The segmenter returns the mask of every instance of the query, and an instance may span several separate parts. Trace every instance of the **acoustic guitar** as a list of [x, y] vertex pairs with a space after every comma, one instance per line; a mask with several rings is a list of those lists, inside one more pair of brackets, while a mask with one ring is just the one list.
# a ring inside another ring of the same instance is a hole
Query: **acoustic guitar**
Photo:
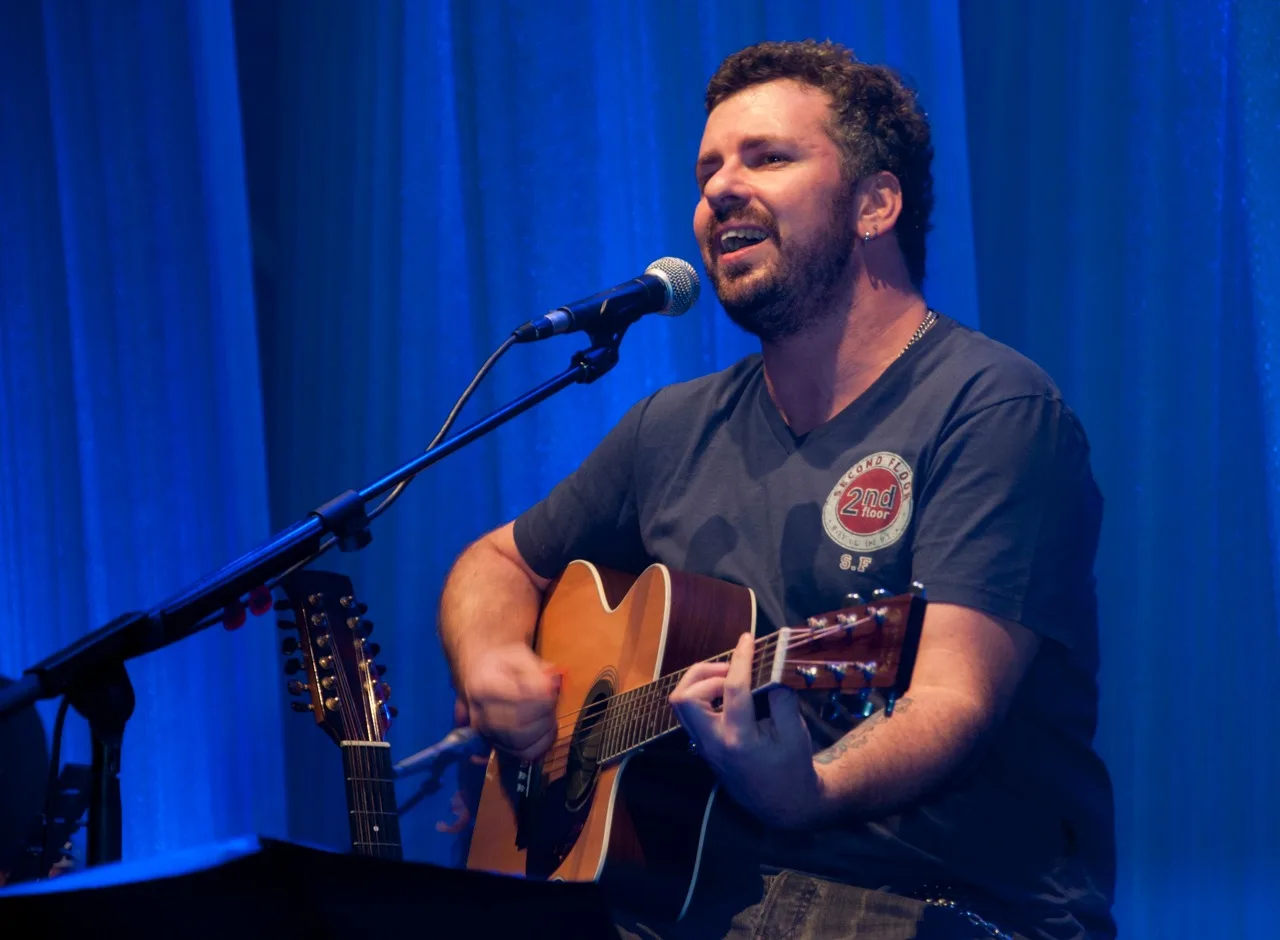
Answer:
[[[539, 760], [525, 763], [496, 751], [489, 758], [466, 867], [542, 880], [597, 881], [616, 906], [669, 919], [682, 917], [692, 897], [716, 786], [710, 767], [683, 748], [668, 697], [688, 667], [700, 661], [726, 661], [742, 632], [756, 633], [755, 593], [739, 586], [654, 565], [635, 578], [575, 560], [548, 589], [533, 645], [540, 657], [564, 670], [557, 706], [558, 732], [551, 749]], [[826, 691], [834, 702], [853, 692], [869, 716], [874, 692], [888, 713], [909, 684], [926, 604], [920, 592], [891, 597], [879, 590], [866, 604], [855, 596], [853, 605], [756, 639], [751, 687], [758, 692], [777, 686]]]
[[356, 600], [350, 578], [331, 572], [304, 569], [288, 576], [281, 584], [288, 600], [277, 603], [277, 609], [293, 611], [294, 620], [279, 620], [281, 629], [296, 630], [297, 636], [284, 638], [281, 649], [288, 658], [285, 665], [289, 693], [309, 699], [292, 703], [295, 711], [313, 713], [316, 722], [342, 750], [352, 853], [402, 861], [402, 849], [390, 748], [385, 738], [396, 710], [388, 704], [391, 689], [382, 679], [386, 668], [374, 661], [379, 647], [368, 640], [374, 624], [363, 617], [368, 607]]

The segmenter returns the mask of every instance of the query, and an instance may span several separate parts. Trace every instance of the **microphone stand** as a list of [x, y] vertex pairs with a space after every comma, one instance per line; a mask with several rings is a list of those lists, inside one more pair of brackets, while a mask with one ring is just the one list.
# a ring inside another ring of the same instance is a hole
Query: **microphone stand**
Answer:
[[123, 664], [126, 660], [160, 649], [213, 625], [210, 615], [240, 600], [247, 593], [323, 552], [322, 539], [332, 534], [343, 552], [362, 549], [372, 540], [365, 504], [572, 384], [591, 384], [618, 364], [620, 340], [634, 318], [614, 328], [587, 331], [593, 345], [572, 355], [569, 368], [361, 490], [344, 492], [262, 544], [148, 611], [125, 613], [25, 671], [22, 678], [0, 691], [0, 717], [40, 700], [65, 694], [90, 725], [93, 750], [91, 797], [89, 807], [88, 865], [96, 865], [121, 859], [122, 814], [119, 785], [120, 751], [125, 725], [134, 708], [134, 692]]

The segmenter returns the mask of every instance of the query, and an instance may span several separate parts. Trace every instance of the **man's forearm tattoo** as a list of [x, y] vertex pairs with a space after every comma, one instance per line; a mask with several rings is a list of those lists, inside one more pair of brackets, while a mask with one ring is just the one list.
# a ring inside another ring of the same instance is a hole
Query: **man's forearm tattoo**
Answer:
[[[862, 747], [867, 741], [870, 734], [877, 726], [893, 718], [886, 718], [885, 713], [881, 710], [861, 723], [829, 747], [815, 754], [814, 761], [821, 764], [828, 764], [835, 761], [848, 751]], [[912, 699], [905, 697], [896, 702], [894, 715], [909, 710]]]

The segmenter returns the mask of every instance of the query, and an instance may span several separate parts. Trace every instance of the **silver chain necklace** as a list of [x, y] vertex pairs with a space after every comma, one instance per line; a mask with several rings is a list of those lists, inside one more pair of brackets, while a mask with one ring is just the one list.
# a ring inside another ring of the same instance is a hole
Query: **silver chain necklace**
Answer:
[[914, 344], [922, 338], [937, 321], [938, 317], [934, 310], [928, 309], [926, 315], [899, 354], [899, 358]]

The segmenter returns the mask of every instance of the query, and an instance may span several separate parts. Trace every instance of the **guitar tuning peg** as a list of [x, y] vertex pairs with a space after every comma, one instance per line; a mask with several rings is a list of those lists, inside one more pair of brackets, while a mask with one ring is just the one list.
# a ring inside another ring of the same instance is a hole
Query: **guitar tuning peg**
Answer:
[[387, 670], [387, 666], [380, 664], [375, 664], [373, 668], [376, 676], [380, 678], [386, 674]]
[[362, 602], [356, 605], [356, 611], [358, 615], [363, 616], [368, 610], [368, 605]]
[[290, 620], [281, 619], [277, 621], [277, 628], [284, 630], [292, 630], [296, 629], [296, 625], [294, 621]]
[[378, 643], [370, 643], [365, 646], [366, 656], [370, 658], [376, 658], [382, 650]]
[[820, 716], [825, 720], [834, 720], [839, 717], [842, 710], [840, 703], [840, 694], [838, 690], [832, 689], [823, 704], [820, 711]]
[[359, 624], [357, 631], [361, 636], [367, 638], [373, 632], [374, 626], [373, 620], [362, 619]]
[[874, 710], [874, 705], [870, 699], [870, 688], [864, 688], [859, 693], [860, 713], [862, 718], [866, 719], [870, 717]]
[[298, 673], [303, 668], [300, 660], [295, 657], [291, 657], [284, 663], [284, 669], [285, 673], [290, 675]]
[[289, 655], [295, 652], [298, 648], [298, 640], [294, 637], [290, 636], [284, 638], [281, 644], [282, 651], [285, 655]]
[[925, 585], [919, 581], [912, 581], [910, 587], [910, 593], [915, 596], [925, 599], [927, 596], [927, 591]]
[[890, 592], [886, 589], [882, 587], [878, 587], [872, 591], [872, 600], [874, 601], [886, 599], [890, 596]]
[[865, 602], [863, 598], [859, 593], [854, 592], [846, 595], [845, 598], [845, 602], [846, 606], [862, 606]]
[[307, 684], [298, 680], [290, 680], [287, 684], [287, 690], [292, 695], [302, 695], [308, 688]]
[[273, 609], [276, 611], [287, 611], [291, 610], [291, 605], [289, 601], [285, 600], [276, 600], [273, 605]]
[[893, 715], [897, 699], [896, 695], [891, 693], [886, 698], [886, 703], [884, 709], [885, 718]]
[[312, 711], [314, 706], [309, 702], [290, 702], [293, 711], [298, 712], [305, 712]]
[[391, 688], [389, 684], [384, 682], [378, 682], [375, 686], [375, 695], [380, 702], [386, 703], [391, 696]]
[[393, 719], [398, 717], [398, 710], [396, 706], [387, 705], [385, 706], [388, 716]]

